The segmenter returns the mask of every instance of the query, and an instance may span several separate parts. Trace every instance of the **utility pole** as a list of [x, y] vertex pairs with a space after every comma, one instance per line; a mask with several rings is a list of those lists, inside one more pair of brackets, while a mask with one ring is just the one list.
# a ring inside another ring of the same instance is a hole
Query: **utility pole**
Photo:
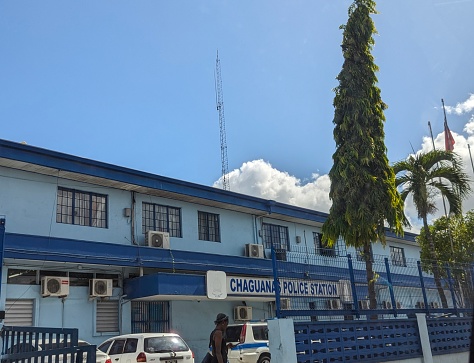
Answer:
[[224, 107], [223, 98], [222, 83], [220, 62], [217, 50], [216, 65], [215, 77], [216, 97], [216, 105], [219, 116], [220, 138], [221, 157], [222, 167], [222, 186], [224, 190], [230, 190], [230, 187], [228, 177], [228, 161], [227, 154], [226, 133], [225, 126]]

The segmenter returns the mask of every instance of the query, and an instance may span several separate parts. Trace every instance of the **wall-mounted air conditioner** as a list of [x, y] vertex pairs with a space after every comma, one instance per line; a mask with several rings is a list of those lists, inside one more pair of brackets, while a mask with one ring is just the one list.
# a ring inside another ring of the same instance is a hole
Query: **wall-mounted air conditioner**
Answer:
[[113, 286], [113, 280], [111, 279], [90, 279], [89, 282], [89, 296], [94, 297], [108, 297], [112, 296]]
[[255, 258], [263, 258], [264, 256], [264, 254], [263, 245], [257, 244], [246, 244], [245, 247], [245, 256]]
[[280, 299], [280, 308], [283, 310], [290, 310], [291, 308], [291, 300], [288, 298], [283, 298], [285, 299]]
[[359, 300], [358, 303], [359, 309], [362, 310], [367, 310], [371, 307], [370, 306], [369, 300]]
[[41, 293], [43, 297], [53, 296], [62, 297], [69, 295], [69, 278], [67, 277], [45, 276], [41, 278]]
[[251, 320], [252, 318], [252, 307], [244, 306], [238, 306], [234, 307], [234, 320], [241, 320], [239, 321], [246, 320]]
[[391, 301], [382, 301], [382, 305], [383, 309], [392, 309], [392, 305]]
[[424, 309], [425, 307], [425, 303], [422, 301], [418, 301], [417, 303], [416, 301], [415, 308], [420, 309]]
[[[280, 301], [280, 309], [283, 310], [290, 310], [291, 308], [291, 300], [288, 298], [281, 298]], [[275, 310], [276, 312], [276, 301], [272, 301], [270, 302], [272, 310]]]
[[169, 234], [168, 232], [152, 231], [147, 231], [146, 238], [147, 245], [150, 247], [161, 248], [166, 249], [170, 249], [170, 241]]
[[341, 308], [341, 304], [339, 299], [331, 299], [326, 301], [326, 305], [327, 309], [332, 310], [337, 310]]

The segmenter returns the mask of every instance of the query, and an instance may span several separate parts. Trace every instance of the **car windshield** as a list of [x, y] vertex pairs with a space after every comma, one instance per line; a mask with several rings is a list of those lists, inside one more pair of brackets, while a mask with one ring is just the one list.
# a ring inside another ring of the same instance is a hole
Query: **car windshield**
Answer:
[[144, 343], [144, 349], [146, 353], [174, 352], [186, 351], [189, 350], [187, 344], [178, 336], [163, 336], [161, 337], [155, 337], [145, 338]]
[[234, 326], [229, 326], [227, 327], [225, 337], [226, 335], [226, 341], [231, 342], [238, 342], [239, 340], [242, 329], [242, 325], [236, 325]]

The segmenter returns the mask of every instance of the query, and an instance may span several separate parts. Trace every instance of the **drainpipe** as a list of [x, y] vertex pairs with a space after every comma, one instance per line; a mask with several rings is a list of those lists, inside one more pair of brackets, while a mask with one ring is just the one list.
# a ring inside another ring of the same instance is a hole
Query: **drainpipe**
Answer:
[[135, 197], [135, 193], [133, 190], [131, 193], [131, 214], [130, 219], [131, 217], [131, 224], [130, 222], [131, 228], [131, 240], [133, 245], [137, 245], [135, 238], [135, 208], [136, 204]]
[[[4, 282], [3, 278], [3, 274], [4, 268], [3, 270], [4, 251], [5, 229], [5, 216], [0, 216], [0, 281]], [[3, 324], [3, 320], [5, 316], [5, 298], [0, 299], [0, 320]], [[1, 292], [1, 286], [4, 285], [0, 283], [0, 296], [3, 296]], [[8, 271], [8, 268], [4, 270]]]

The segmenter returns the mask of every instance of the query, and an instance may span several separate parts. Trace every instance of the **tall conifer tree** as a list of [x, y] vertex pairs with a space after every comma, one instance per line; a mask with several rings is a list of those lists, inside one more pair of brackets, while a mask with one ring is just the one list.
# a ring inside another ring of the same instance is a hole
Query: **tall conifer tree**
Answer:
[[349, 17], [346, 25], [342, 25], [343, 35], [342, 47], [344, 62], [341, 71], [337, 77], [339, 84], [335, 89], [334, 108], [334, 135], [336, 150], [333, 156], [333, 165], [329, 174], [331, 182], [330, 197], [332, 204], [328, 218], [322, 228], [324, 239], [328, 245], [333, 245], [340, 236], [347, 245], [363, 250], [362, 256], [366, 264], [368, 291], [371, 310], [376, 308], [375, 280], [371, 255], [371, 244], [379, 242], [385, 245], [385, 226], [387, 225], [398, 234], [403, 234], [403, 226], [406, 222], [403, 210], [404, 204], [395, 186], [395, 175], [388, 162], [387, 151], [384, 141], [384, 111], [387, 107], [381, 98], [381, 91], [376, 85], [378, 81], [376, 75], [378, 68], [371, 53], [374, 43], [373, 34], [377, 33], [370, 14], [377, 14], [374, 0], [355, 0], [350, 7], [348, 13]]

